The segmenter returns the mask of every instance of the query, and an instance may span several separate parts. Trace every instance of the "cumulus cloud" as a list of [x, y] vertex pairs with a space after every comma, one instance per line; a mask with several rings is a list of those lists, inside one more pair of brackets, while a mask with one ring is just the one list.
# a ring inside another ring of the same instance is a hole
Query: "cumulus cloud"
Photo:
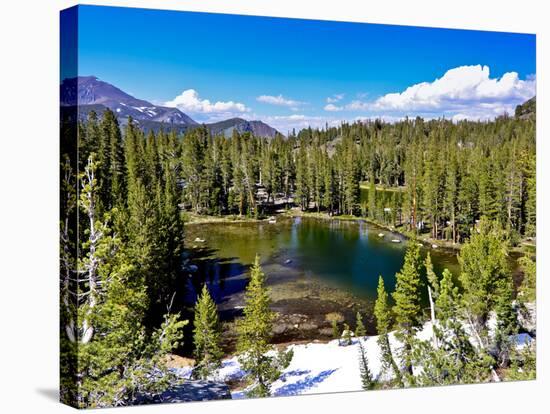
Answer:
[[335, 118], [323, 116], [317, 116], [301, 114], [291, 114], [293, 115], [277, 116], [272, 116], [262, 117], [261, 119], [282, 133], [286, 134], [294, 129], [298, 132], [302, 129], [310, 127], [315, 128], [324, 128], [327, 124], [330, 126], [336, 126], [341, 124], [342, 120]]
[[516, 72], [507, 72], [499, 78], [491, 78], [489, 66], [473, 65], [459, 67], [448, 70], [442, 77], [430, 82], [424, 82], [412, 85], [402, 92], [386, 94], [373, 102], [369, 109], [376, 111], [425, 112], [436, 112], [453, 117], [473, 119], [484, 119], [500, 115], [504, 112], [511, 112], [519, 102], [521, 103], [535, 95], [536, 89], [536, 80], [532, 78], [521, 80]]
[[355, 100], [345, 106], [345, 109], [352, 111], [359, 111], [368, 110], [372, 107], [370, 103], [359, 100]]
[[273, 105], [288, 107], [293, 110], [297, 110], [300, 106], [304, 105], [304, 102], [299, 101], [287, 98], [282, 95], [275, 96], [269, 95], [261, 95], [256, 98], [256, 101]]
[[187, 113], [198, 114], [205, 114], [216, 117], [229, 116], [250, 112], [250, 109], [244, 104], [232, 101], [222, 101], [212, 102], [207, 99], [201, 99], [197, 91], [193, 89], [187, 89], [170, 101], [164, 103], [165, 106], [177, 108]]
[[341, 106], [337, 106], [332, 103], [330, 103], [324, 106], [324, 108], [325, 111], [333, 112], [342, 111], [344, 108]]
[[341, 93], [343, 94], [335, 94], [331, 96], [326, 98], [326, 102], [329, 104], [333, 104], [340, 101], [344, 98], [345, 94]]
[[380, 120], [389, 123], [394, 123], [402, 121], [406, 119], [408, 117], [404, 116], [398, 116], [382, 114], [382, 115], [373, 116], [361, 117], [363, 116], [358, 116], [353, 119], [353, 121], [363, 122], [364, 123], [368, 122], [372, 122], [376, 120]]

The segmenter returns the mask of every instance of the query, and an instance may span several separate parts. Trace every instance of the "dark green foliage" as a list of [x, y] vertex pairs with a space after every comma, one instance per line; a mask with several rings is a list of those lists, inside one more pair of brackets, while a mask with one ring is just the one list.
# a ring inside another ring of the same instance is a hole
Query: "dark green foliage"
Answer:
[[437, 289], [437, 298], [435, 302], [436, 322], [434, 328], [435, 342], [415, 339], [413, 343], [413, 360], [415, 364], [423, 366], [422, 373], [415, 378], [415, 385], [440, 385], [465, 383], [485, 381], [489, 378], [491, 359], [483, 352], [479, 352], [471, 343], [463, 327], [461, 306], [459, 292], [453, 281], [453, 276], [446, 268]]
[[504, 237], [504, 233], [497, 224], [482, 220], [479, 225], [479, 230], [472, 232], [471, 238], [463, 247], [459, 255], [459, 262], [461, 266], [460, 281], [464, 290], [463, 299], [465, 309], [468, 315], [468, 320], [486, 347], [487, 341], [489, 312], [494, 309], [501, 299], [502, 295], [510, 296], [512, 287], [512, 278], [507, 259], [508, 253], [508, 244]]
[[270, 309], [270, 301], [268, 289], [265, 285], [265, 275], [261, 269], [258, 256], [256, 256], [255, 262], [251, 270], [250, 280], [246, 290], [245, 297], [244, 318], [239, 321], [237, 327], [238, 332], [237, 349], [239, 353], [239, 361], [243, 370], [247, 372], [247, 376], [250, 386], [247, 390], [247, 395], [254, 397], [270, 396], [270, 385], [279, 378], [282, 371], [289, 365], [293, 355], [292, 351], [280, 351], [274, 357], [267, 354], [274, 349], [270, 343], [274, 314]]
[[366, 330], [363, 321], [361, 313], [358, 311], [356, 314], [356, 323], [355, 336], [358, 337], [364, 337], [366, 334]]
[[[429, 256], [423, 264], [414, 238], [409, 243], [405, 263], [397, 276], [393, 313], [381, 278], [379, 282], [375, 313], [384, 369], [393, 373], [394, 385], [415, 384], [424, 385], [484, 381], [495, 376], [494, 366], [508, 378], [534, 378], [534, 353], [528, 349], [519, 352], [510, 344], [510, 336], [517, 331], [512, 279], [507, 260], [509, 245], [536, 235], [536, 190], [535, 121], [521, 112], [516, 118], [502, 117], [488, 123], [413, 119], [390, 124], [379, 121], [348, 124], [322, 130], [308, 128], [287, 137], [268, 139], [234, 131], [232, 137], [212, 136], [206, 128], [195, 128], [180, 137], [162, 132], [145, 134], [130, 119], [122, 134], [115, 115], [109, 110], [100, 118], [90, 111], [87, 121], [76, 126], [79, 136], [79, 161], [62, 158], [61, 227], [61, 299], [62, 399], [83, 407], [128, 404], [137, 394], [151, 396], [166, 387], [169, 378], [161, 361], [179, 342], [183, 323], [169, 313], [159, 318], [170, 306], [180, 267], [183, 233], [180, 207], [198, 214], [262, 216], [274, 203], [325, 212], [329, 214], [368, 215], [370, 219], [458, 243], [466, 242], [460, 254], [460, 294], [449, 272], [436, 276]], [[257, 261], [252, 271], [243, 321], [239, 325], [239, 353], [250, 382], [249, 395], [269, 395], [270, 387], [290, 360], [292, 352], [269, 356], [272, 320], [265, 280]], [[197, 306], [197, 324], [207, 326], [196, 339], [201, 378], [217, 368], [221, 353], [217, 344], [215, 309], [203, 294]], [[434, 341], [418, 341], [414, 336], [422, 321], [420, 275], [424, 264], [435, 304]], [[527, 258], [520, 260], [525, 274], [517, 299], [519, 307], [535, 300], [535, 262]], [[388, 335], [393, 328], [405, 345], [400, 355], [404, 373], [393, 358]], [[363, 385], [372, 386], [366, 355], [361, 360]], [[488, 321], [493, 310], [498, 320], [494, 338], [488, 334]], [[356, 336], [364, 336], [363, 318], [357, 314]], [[332, 320], [334, 338], [341, 339], [339, 320]], [[412, 365], [422, 365], [425, 373], [413, 379]], [[368, 201], [360, 200], [360, 183], [368, 190]], [[464, 331], [464, 322], [473, 328], [472, 342]], [[79, 212], [79, 234], [70, 233]], [[164, 373], [151, 380], [151, 371]]]
[[495, 348], [497, 355], [497, 363], [501, 366], [507, 366], [510, 362], [510, 353], [512, 349], [511, 337], [517, 333], [519, 328], [518, 323], [518, 316], [513, 305], [513, 284], [512, 277], [499, 281], [497, 287], [495, 305], [495, 310], [497, 321], [495, 336]]
[[531, 302], [535, 301], [536, 297], [536, 263], [533, 259], [526, 255], [519, 259], [519, 263], [523, 270], [523, 278], [518, 295], [518, 299], [522, 302]]
[[[380, 121], [343, 124], [339, 127], [322, 130], [308, 128], [288, 137], [262, 138], [234, 130], [231, 137], [218, 136], [212, 137], [206, 128], [196, 128], [186, 133], [181, 141], [181, 177], [183, 181], [183, 200], [186, 208], [198, 214], [235, 214], [258, 217], [275, 203], [288, 205], [291, 200], [303, 210], [315, 209], [329, 214], [364, 215], [377, 222], [399, 226], [406, 225], [408, 230], [421, 233], [429, 233], [432, 238], [460, 242], [468, 238], [477, 221], [483, 216], [501, 221], [515, 237], [536, 236], [535, 123], [530, 119], [503, 118], [487, 123], [465, 121], [458, 123], [442, 120], [424, 121], [420, 118], [389, 124]], [[360, 183], [367, 189], [368, 200], [360, 199]], [[380, 187], [390, 189], [392, 197], [385, 197]]]
[[220, 332], [218, 315], [216, 305], [211, 297], [205, 283], [201, 294], [196, 303], [195, 307], [194, 330], [193, 329], [196, 363], [193, 373], [195, 377], [205, 379], [216, 371], [221, 365], [222, 352], [220, 344]]
[[378, 344], [381, 350], [382, 364], [382, 368], [386, 371], [391, 369], [398, 386], [403, 386], [402, 374], [396, 362], [395, 362], [389, 340], [389, 334], [391, 327], [391, 309], [389, 303], [389, 296], [385, 289], [383, 279], [380, 275], [377, 291], [377, 298], [375, 303], [374, 312], [376, 320], [378, 336]]
[[[172, 281], [179, 268], [179, 256], [182, 246], [183, 229], [178, 206], [181, 195], [176, 183], [179, 168], [172, 161], [179, 145], [176, 139], [161, 133], [144, 138], [142, 132], [135, 128], [131, 118], [123, 136], [115, 114], [107, 110], [100, 119], [91, 111], [86, 123], [79, 125], [79, 164], [65, 156], [62, 172], [61, 280], [62, 292], [61, 326], [62, 372], [61, 396], [66, 402], [79, 407], [103, 407], [133, 403], [137, 397], [148, 398], [163, 391], [170, 383], [172, 376], [167, 370], [164, 362], [166, 354], [179, 346], [185, 321], [179, 321], [179, 314], [170, 313], [173, 295]], [[77, 241], [68, 222], [79, 229]], [[75, 198], [78, 187], [80, 198]]]
[[[82, 233], [79, 258], [69, 259], [69, 253], [62, 262], [62, 280], [66, 282], [62, 291], [63, 304], [62, 323], [62, 363], [74, 364], [76, 360], [74, 383], [62, 382], [61, 394], [65, 401], [79, 407], [103, 407], [129, 404], [137, 395], [148, 396], [161, 392], [168, 386], [171, 376], [164, 365], [163, 360], [167, 353], [178, 346], [186, 321], [178, 321], [179, 315], [167, 313], [160, 325], [147, 329], [145, 323], [150, 303], [147, 295], [144, 275], [130, 253], [131, 249], [123, 242], [123, 238], [113, 233], [109, 225], [112, 217], [117, 212], [116, 208], [101, 213], [101, 185], [97, 175], [100, 165], [95, 159], [95, 153], [91, 152], [82, 172], [76, 177], [81, 188], [79, 200], [74, 200], [69, 185], [72, 181], [68, 176], [65, 182], [69, 209], [74, 209], [76, 201], [81, 212], [79, 223]], [[72, 173], [66, 168], [67, 175]]]
[[421, 282], [420, 277], [423, 265], [421, 260], [419, 244], [413, 239], [408, 242], [403, 268], [396, 275], [396, 285], [395, 292], [392, 294], [395, 302], [393, 309], [397, 327], [408, 335], [413, 334], [415, 329], [420, 326], [421, 318], [420, 292], [421, 286]]
[[536, 346], [532, 344], [530, 345], [526, 345], [523, 349], [515, 350], [512, 352], [510, 368], [507, 372], [507, 380], [513, 381], [524, 380], [532, 380], [536, 379]]
[[332, 335], [334, 339], [339, 339], [340, 337], [340, 331], [339, 329], [337, 320], [332, 320], [331, 323], [332, 331]]
[[375, 388], [376, 382], [373, 377], [368, 366], [369, 364], [366, 352], [362, 343], [360, 339], [358, 342], [359, 348], [359, 361], [360, 365], [361, 381], [363, 390], [371, 390]]
[[412, 377], [412, 344], [414, 335], [421, 324], [421, 316], [420, 295], [421, 283], [420, 278], [422, 265], [419, 246], [415, 239], [411, 239], [408, 244], [404, 264], [400, 272], [396, 274], [396, 288], [392, 295], [394, 299], [395, 303], [393, 310], [395, 316], [397, 331], [397, 337], [403, 341], [404, 345], [401, 351], [401, 357], [408, 375]]
[[344, 327], [342, 335], [342, 343], [345, 345], [351, 345], [352, 343], [352, 332], [348, 324], [346, 323], [344, 323]]

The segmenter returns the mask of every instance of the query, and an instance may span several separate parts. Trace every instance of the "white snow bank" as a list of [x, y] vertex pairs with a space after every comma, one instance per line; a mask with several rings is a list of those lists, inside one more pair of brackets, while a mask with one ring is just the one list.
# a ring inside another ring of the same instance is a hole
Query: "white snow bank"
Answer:
[[[283, 372], [281, 378], [272, 384], [271, 391], [273, 396], [280, 396], [335, 392], [362, 391], [359, 358], [359, 341], [362, 343], [367, 357], [369, 370], [374, 378], [385, 380], [391, 379], [392, 373], [387, 371], [381, 377], [381, 352], [377, 341], [379, 336], [367, 336], [352, 339], [352, 344], [347, 346], [339, 345], [339, 340], [334, 340], [327, 343], [312, 343], [288, 346], [295, 352], [290, 364]], [[237, 355], [223, 361], [221, 369], [209, 379], [213, 381], [233, 381], [241, 379], [245, 374], [238, 361]], [[426, 322], [416, 335], [418, 339], [427, 341], [431, 339], [433, 331], [431, 322]], [[396, 362], [400, 364], [398, 356], [402, 344], [396, 339], [394, 333], [389, 333], [389, 339], [391, 348]], [[532, 338], [523, 334], [514, 336], [513, 340], [519, 348], [531, 342]], [[230, 393], [234, 399], [246, 397], [244, 389]], [[190, 376], [190, 369], [184, 368], [180, 374]], [[413, 374], [418, 375], [419, 371], [415, 369]], [[470, 335], [473, 344], [476, 340]], [[490, 328], [494, 329], [494, 320]]]
[[[272, 384], [271, 391], [273, 396], [280, 396], [334, 392], [357, 391], [362, 391], [359, 360], [359, 340], [363, 344], [368, 360], [369, 369], [374, 378], [378, 378], [381, 373], [381, 353], [377, 342], [378, 336], [352, 338], [352, 344], [347, 346], [339, 345], [339, 340], [334, 340], [327, 343], [312, 343], [288, 346], [294, 351], [293, 359], [290, 364], [283, 372], [281, 378]], [[245, 373], [241, 370], [237, 357], [233, 357], [223, 361], [223, 366], [212, 379], [224, 381], [239, 379], [243, 377]], [[421, 339], [430, 339], [432, 332], [431, 325], [428, 321], [417, 335]], [[395, 354], [400, 345], [392, 333], [389, 337], [391, 347]], [[232, 392], [232, 398], [245, 398], [244, 391]]]

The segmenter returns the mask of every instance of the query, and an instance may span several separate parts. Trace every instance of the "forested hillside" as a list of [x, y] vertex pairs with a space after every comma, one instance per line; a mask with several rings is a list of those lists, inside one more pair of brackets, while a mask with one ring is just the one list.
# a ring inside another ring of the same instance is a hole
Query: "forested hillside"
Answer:
[[[379, 121], [349, 124], [323, 130], [306, 129], [287, 138], [279, 137], [269, 140], [235, 132], [231, 138], [211, 137], [204, 128], [191, 131], [181, 141], [183, 201], [186, 208], [200, 214], [232, 214], [260, 216], [274, 204], [297, 205], [303, 210], [324, 211], [331, 215], [354, 215], [367, 217], [376, 221], [429, 233], [434, 238], [459, 242], [469, 235], [470, 230], [482, 216], [498, 221], [514, 236], [534, 236], [536, 224], [535, 209], [536, 190], [535, 181], [535, 120], [501, 117], [492, 122], [460, 122], [456, 124], [446, 120], [423, 121], [419, 118], [390, 124]], [[368, 200], [360, 200], [360, 186], [369, 187]], [[376, 195], [382, 190], [393, 190], [393, 197], [380, 198]]]
[[[536, 235], [535, 118], [531, 117], [502, 117], [490, 122], [406, 120], [391, 124], [380, 121], [358, 122], [321, 130], [305, 129], [288, 137], [263, 138], [234, 130], [231, 136], [212, 136], [204, 125], [179, 136], [174, 132], [143, 132], [131, 120], [121, 129], [115, 113], [106, 108], [101, 118], [92, 110], [86, 120], [62, 125], [61, 200], [61, 294], [62, 398], [81, 407], [123, 405], [158, 394], [170, 384], [170, 373], [163, 365], [165, 356], [179, 346], [186, 322], [172, 311], [175, 285], [184, 269], [182, 259], [185, 211], [198, 215], [237, 215], [243, 217], [262, 217], [282, 209], [296, 208], [333, 215], [360, 216], [398, 228], [412, 235], [416, 233], [461, 243], [469, 239], [474, 226], [482, 233], [461, 252], [462, 286], [474, 285], [471, 295], [459, 300], [453, 286], [448, 288], [453, 301], [470, 301], [480, 332], [487, 336], [489, 314], [494, 308], [507, 318], [513, 294], [510, 272], [500, 270], [480, 288], [476, 283], [477, 271], [483, 271], [495, 255], [475, 256], [500, 245], [505, 246]], [[393, 294], [396, 304], [392, 318], [410, 352], [415, 346], [413, 335], [421, 320], [418, 300], [421, 262], [418, 251], [411, 247]], [[258, 258], [255, 265], [256, 293], [262, 300], [261, 315], [267, 314], [260, 345], [250, 338], [250, 330], [258, 321], [253, 318], [240, 325], [239, 349], [245, 354], [254, 348], [258, 354], [252, 359], [242, 359], [244, 365], [264, 370], [253, 378], [274, 382], [293, 356], [282, 353], [270, 368], [259, 362], [269, 342], [272, 318]], [[221, 350], [214, 348], [215, 361], [199, 347], [196, 354], [209, 366], [219, 364]], [[216, 313], [205, 291], [201, 300], [203, 312]], [[413, 359], [405, 361], [408, 384], [412, 384]], [[486, 301], [481, 292], [490, 295], [494, 286], [498, 287], [499, 298]], [[503, 369], [509, 367], [508, 354], [498, 357]], [[433, 289], [441, 289], [440, 302], [446, 286], [434, 282]], [[367, 200], [360, 197], [362, 186], [369, 190]], [[447, 302], [440, 303], [440, 312], [450, 311]], [[76, 152], [74, 133], [78, 133], [78, 158], [73, 157]], [[531, 270], [528, 287], [534, 289], [534, 274]], [[198, 318], [194, 324], [218, 325]], [[268, 395], [268, 387], [258, 389], [258, 395]], [[379, 334], [386, 334], [390, 327], [379, 326]], [[534, 269], [534, 262], [526, 261], [524, 266]], [[448, 275], [440, 283], [451, 283]], [[504, 257], [497, 263], [504, 268]], [[389, 198], [380, 194], [391, 191]]]

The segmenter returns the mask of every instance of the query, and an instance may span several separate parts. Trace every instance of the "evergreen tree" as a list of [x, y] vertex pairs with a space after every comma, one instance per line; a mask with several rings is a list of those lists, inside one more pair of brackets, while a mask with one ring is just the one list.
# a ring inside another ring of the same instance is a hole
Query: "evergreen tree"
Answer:
[[341, 335], [340, 336], [340, 331], [338, 326], [338, 322], [336, 319], [332, 319], [334, 320], [331, 320], [332, 331], [332, 335], [334, 339], [339, 339]]
[[415, 379], [415, 384], [424, 386], [467, 383], [485, 381], [489, 378], [490, 372], [491, 359], [483, 351], [479, 351], [473, 347], [463, 326], [462, 317], [462, 311], [460, 307], [460, 296], [457, 288], [454, 284], [452, 273], [445, 269], [442, 276], [435, 305], [436, 309], [437, 320], [433, 327], [437, 340], [435, 344], [429, 341], [414, 340], [413, 345], [413, 358], [415, 365], [422, 367], [420, 373]]
[[518, 294], [518, 298], [522, 303], [535, 301], [536, 297], [536, 263], [530, 256], [524, 256], [518, 260], [518, 261], [523, 271], [523, 278]]
[[366, 352], [361, 340], [358, 341], [359, 349], [360, 373], [361, 377], [361, 381], [363, 390], [371, 390], [375, 388], [376, 382], [373, 377], [368, 366], [369, 364]]
[[366, 330], [363, 322], [361, 313], [358, 311], [356, 314], [356, 325], [355, 336], [359, 338], [360, 337], [364, 337], [366, 334]]
[[393, 355], [389, 340], [389, 334], [391, 327], [391, 309], [389, 303], [389, 296], [386, 292], [382, 276], [379, 276], [379, 279], [377, 291], [377, 297], [374, 308], [374, 312], [376, 320], [378, 336], [378, 344], [381, 350], [382, 364], [382, 368], [385, 370], [391, 369], [396, 381], [397, 385], [402, 387], [403, 385], [402, 375]]
[[507, 367], [510, 363], [510, 356], [513, 346], [512, 339], [513, 335], [517, 334], [518, 328], [518, 317], [515, 309], [513, 305], [513, 297], [514, 291], [512, 278], [508, 278], [498, 282], [496, 297], [495, 310], [497, 321], [495, 336], [495, 347], [497, 354], [497, 363], [502, 367]]
[[206, 284], [204, 284], [202, 292], [196, 303], [195, 307], [194, 330], [194, 339], [196, 363], [195, 368], [193, 373], [195, 377], [205, 379], [221, 367], [221, 358], [223, 354], [221, 349], [220, 342], [219, 320], [216, 305], [210, 295]]
[[368, 197], [369, 207], [368, 205], [369, 218], [373, 220], [376, 219], [376, 188], [375, 184], [374, 171], [372, 170], [370, 174], [370, 181], [369, 188]]
[[344, 328], [342, 334], [343, 341], [344, 345], [351, 345], [352, 343], [352, 332], [348, 324], [346, 323], [344, 323]]
[[259, 256], [256, 256], [255, 262], [251, 270], [250, 280], [246, 290], [245, 297], [244, 318], [238, 322], [237, 328], [238, 332], [237, 349], [239, 353], [239, 361], [251, 385], [247, 390], [247, 395], [254, 397], [270, 396], [270, 385], [279, 378], [282, 371], [289, 365], [293, 355], [292, 350], [279, 352], [274, 356], [267, 354], [274, 349], [270, 344], [274, 314], [270, 309], [270, 301], [268, 289], [265, 285], [265, 275], [260, 267]]
[[508, 266], [507, 258], [508, 254], [508, 244], [501, 229], [496, 224], [483, 219], [480, 224], [479, 232], [473, 231], [470, 239], [462, 248], [458, 257], [461, 268], [461, 272], [459, 278], [464, 290], [463, 296], [464, 306], [468, 317], [468, 321], [475, 333], [480, 346], [488, 348], [488, 324], [490, 311], [494, 309], [501, 295], [506, 293], [506, 289], [502, 289], [503, 284], [510, 287], [511, 275]]
[[169, 384], [171, 376], [162, 363], [163, 358], [179, 344], [186, 321], [178, 321], [180, 315], [167, 313], [161, 326], [149, 331], [144, 327], [149, 303], [143, 276], [129, 254], [128, 250], [118, 237], [113, 235], [108, 225], [109, 213], [102, 219], [96, 208], [98, 185], [95, 175], [96, 165], [92, 153], [83, 172], [79, 177], [81, 188], [79, 206], [85, 218], [80, 221], [86, 239], [81, 246], [82, 255], [78, 263], [77, 295], [80, 299], [76, 305], [77, 320], [65, 330], [68, 341], [77, 345], [78, 365], [76, 404], [80, 407], [102, 407], [124, 405], [132, 402], [136, 395], [151, 396], [163, 391]]
[[411, 239], [408, 244], [405, 256], [405, 261], [401, 271], [396, 274], [396, 287], [393, 296], [395, 303], [393, 310], [396, 319], [397, 329], [397, 337], [403, 341], [402, 359], [409, 375], [412, 375], [411, 351], [413, 338], [417, 329], [421, 323], [421, 316], [420, 293], [421, 284], [420, 277], [422, 265], [420, 255], [420, 250], [418, 244], [415, 239]]

